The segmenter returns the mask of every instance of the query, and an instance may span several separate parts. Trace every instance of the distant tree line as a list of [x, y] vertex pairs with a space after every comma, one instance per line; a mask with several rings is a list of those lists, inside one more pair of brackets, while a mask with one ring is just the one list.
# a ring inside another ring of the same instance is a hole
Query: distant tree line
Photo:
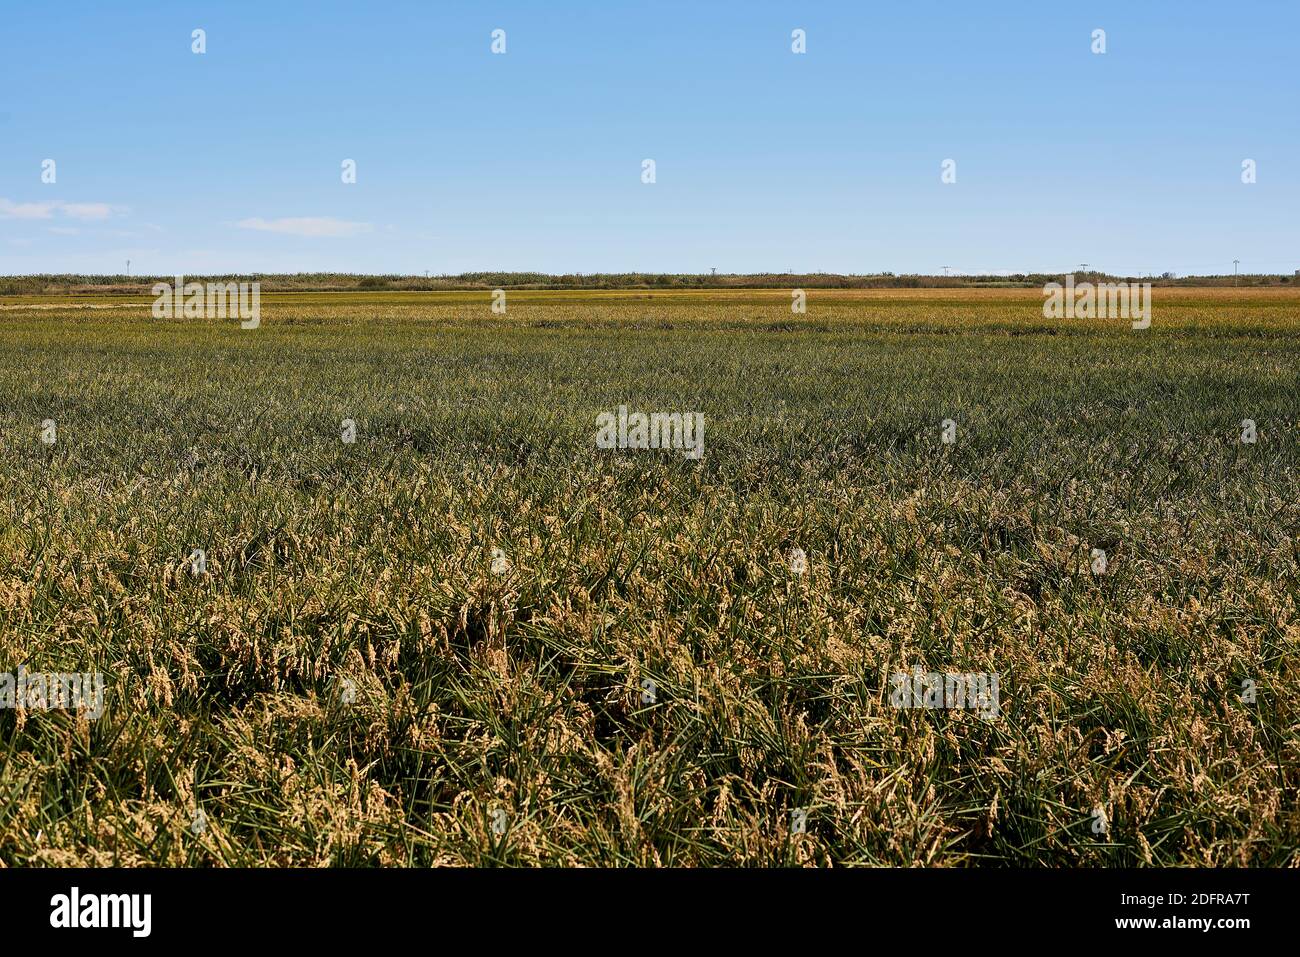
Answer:
[[[966, 275], [952, 276], [883, 273], [850, 275], [829, 273], [678, 274], [646, 273], [553, 274], [503, 271], [431, 276], [342, 274], [334, 273], [259, 274], [186, 276], [187, 281], [211, 282], [260, 281], [264, 292], [289, 291], [338, 291], [361, 290], [420, 291], [509, 288], [518, 289], [698, 289], [731, 288], [1038, 288], [1048, 282], [1061, 282], [1064, 274]], [[51, 275], [0, 276], [0, 295], [93, 294], [148, 295], [153, 283], [173, 281], [173, 276]], [[1097, 272], [1075, 272], [1076, 282], [1148, 281], [1157, 286], [1257, 286], [1286, 285], [1298, 281], [1292, 275], [1278, 274], [1196, 276], [1178, 277], [1168, 271], [1157, 277], [1118, 276]]]

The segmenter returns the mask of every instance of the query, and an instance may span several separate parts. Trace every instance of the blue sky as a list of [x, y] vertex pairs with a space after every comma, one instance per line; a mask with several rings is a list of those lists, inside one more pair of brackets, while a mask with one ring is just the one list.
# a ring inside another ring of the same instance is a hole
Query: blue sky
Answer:
[[[706, 2], [245, 2], [173, 3], [7, 3], [0, 32], [0, 273], [63, 272], [146, 274], [301, 271], [453, 273], [469, 270], [736, 272], [776, 271], [899, 272], [1062, 270], [1084, 263], [1118, 272], [1198, 273], [1300, 269], [1300, 71], [1300, 4], [1293, 2]], [[791, 30], [806, 30], [807, 53], [791, 53]], [[341, 183], [342, 160], [357, 161], [357, 183]], [[491, 54], [491, 32], [506, 30], [506, 54]], [[1242, 160], [1256, 160], [1257, 183], [1241, 183]], [[191, 53], [193, 29], [206, 30], [207, 53]], [[1106, 30], [1106, 54], [1092, 54], [1092, 30]], [[956, 160], [957, 182], [941, 183], [943, 160]], [[656, 160], [656, 183], [641, 183], [644, 158]], [[45, 158], [56, 160], [56, 183], [40, 181]]]

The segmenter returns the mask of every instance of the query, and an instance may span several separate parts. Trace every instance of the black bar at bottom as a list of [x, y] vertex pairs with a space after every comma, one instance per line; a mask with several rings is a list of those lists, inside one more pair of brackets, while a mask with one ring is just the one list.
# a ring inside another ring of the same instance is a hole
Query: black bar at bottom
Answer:
[[462, 937], [486, 943], [563, 944], [576, 933], [591, 946], [656, 948], [674, 942], [764, 943], [770, 947], [787, 938], [810, 946], [809, 934], [847, 931], [865, 942], [875, 930], [907, 934], [940, 947], [1013, 940], [1027, 934], [1040, 942], [1135, 938], [1185, 940], [1192, 935], [1228, 946], [1259, 930], [1276, 934], [1292, 926], [1300, 873], [1284, 870], [676, 870], [152, 870], [0, 869], [0, 908], [8, 944], [36, 937], [114, 938], [130, 944], [167, 943], [239, 944], [248, 941], [372, 946], [393, 935], [432, 933], [448, 943]]

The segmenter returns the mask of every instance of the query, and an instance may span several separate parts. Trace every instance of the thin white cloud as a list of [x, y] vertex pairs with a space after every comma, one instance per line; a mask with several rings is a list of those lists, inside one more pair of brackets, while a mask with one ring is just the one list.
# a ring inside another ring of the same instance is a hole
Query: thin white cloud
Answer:
[[29, 220], [40, 219], [50, 219], [57, 204], [52, 202], [28, 203], [17, 204], [5, 198], [0, 198], [0, 218]]
[[62, 201], [50, 201], [15, 203], [9, 199], [0, 197], [0, 219], [37, 220], [46, 220], [54, 218], [56, 213], [69, 218], [85, 221], [92, 220], [105, 220], [116, 213], [123, 212], [124, 208], [105, 203], [70, 203]]
[[79, 235], [81, 231], [78, 227], [74, 227], [53, 226], [47, 228], [47, 232], [57, 235], [70, 236]]
[[82, 220], [101, 220], [109, 218], [114, 213], [114, 207], [104, 203], [62, 203], [59, 207], [64, 214], [72, 218]]
[[370, 223], [353, 222], [327, 217], [304, 217], [267, 220], [260, 217], [254, 217], [239, 221], [235, 224], [238, 228], [307, 237], [345, 237], [370, 232], [373, 227]]

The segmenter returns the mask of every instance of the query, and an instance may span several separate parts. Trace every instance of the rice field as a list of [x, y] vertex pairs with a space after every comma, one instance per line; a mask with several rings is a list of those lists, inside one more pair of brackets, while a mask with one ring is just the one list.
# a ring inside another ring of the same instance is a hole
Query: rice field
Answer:
[[[1103, 319], [1045, 320], [1038, 290], [808, 290], [806, 313], [791, 312], [791, 290], [512, 292], [494, 313], [491, 292], [264, 294], [259, 329], [230, 320], [153, 319], [148, 296], [0, 297], [0, 672], [103, 673], [104, 711], [0, 706], [0, 865], [227, 866], [1163, 866], [1300, 865], [1300, 611], [1300, 290], [1156, 288], [1149, 330]], [[704, 416], [702, 451], [596, 447], [597, 416], [628, 411]], [[996, 708], [953, 705], [951, 689], [900, 708], [898, 674], [996, 677]]]

